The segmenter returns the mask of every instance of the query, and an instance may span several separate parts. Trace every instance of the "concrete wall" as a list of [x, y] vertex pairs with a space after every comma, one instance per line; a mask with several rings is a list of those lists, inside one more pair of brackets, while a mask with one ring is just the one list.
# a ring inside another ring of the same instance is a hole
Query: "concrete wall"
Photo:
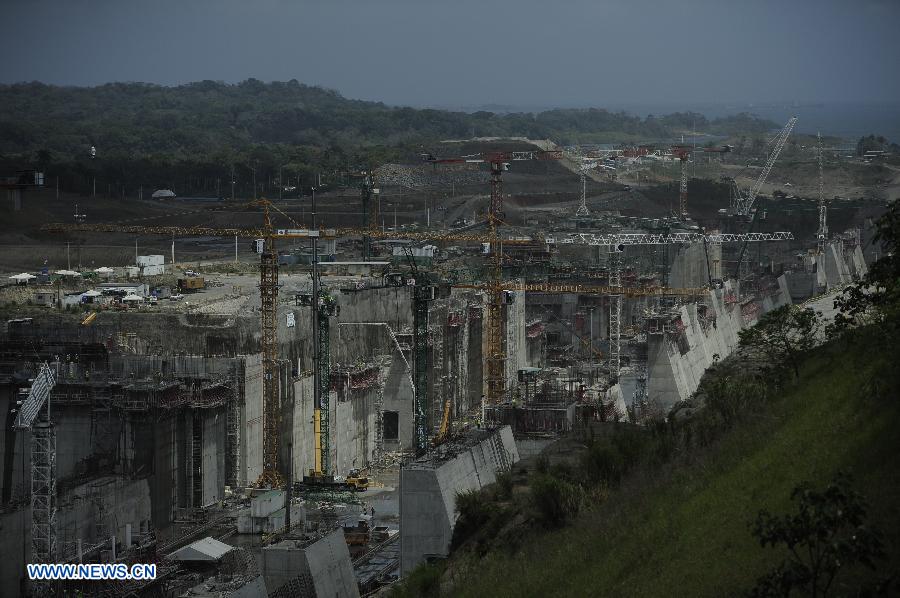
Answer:
[[[779, 284], [776, 292], [772, 295], [743, 305], [739, 303], [726, 304], [725, 295], [737, 295], [737, 290], [732, 281], [728, 281], [724, 289], [711, 290], [706, 300], [714, 317], [703, 320], [699, 317], [696, 303], [682, 306], [680, 318], [685, 330], [681, 335], [648, 335], [648, 399], [666, 409], [678, 402], [686, 399], [696, 390], [705, 371], [714, 362], [714, 355], [723, 360], [737, 347], [739, 340], [738, 334], [744, 327], [755, 324], [757, 318], [772, 309], [791, 302], [787, 286]], [[757, 315], [748, 318], [744, 313]]]
[[224, 498], [225, 476], [226, 426], [226, 415], [223, 407], [214, 409], [194, 409], [195, 417], [201, 417], [202, 433], [202, 442], [201, 465], [203, 477], [202, 482], [202, 506], [210, 505]]
[[416, 461], [401, 468], [400, 477], [400, 509], [401, 575], [407, 575], [429, 556], [444, 556], [448, 554], [454, 524], [457, 518], [455, 507], [456, 493], [468, 490], [476, 490], [495, 482], [497, 472], [519, 461], [518, 449], [509, 426], [504, 426], [489, 433], [477, 432], [483, 435], [477, 442], [436, 463], [429, 460]]
[[710, 277], [714, 279], [721, 279], [721, 245], [705, 245], [698, 243], [676, 247], [671, 262], [671, 268], [669, 274], [669, 286], [676, 288], [698, 287], [708, 285]]
[[295, 540], [285, 540], [274, 545], [265, 547], [261, 552], [261, 569], [268, 592], [273, 593], [297, 576], [311, 575], [316, 598], [346, 597], [353, 598], [358, 596], [358, 590], [351, 563], [348, 549], [341, 529], [336, 529], [309, 546], [301, 549]]
[[506, 305], [506, 351], [507, 355], [506, 368], [507, 387], [516, 384], [518, 370], [524, 368], [527, 363], [527, 350], [525, 322], [526, 300], [524, 291], [512, 291], [513, 303]]
[[240, 485], [253, 484], [262, 473], [263, 459], [262, 435], [263, 427], [263, 370], [261, 353], [244, 357], [244, 384], [243, 391], [244, 407], [240, 419], [240, 423], [239, 480]]
[[[130, 523], [134, 534], [141, 530], [141, 522], [150, 522], [152, 518], [150, 486], [148, 479], [130, 480], [110, 476], [78, 485], [59, 495], [57, 525], [58, 542], [61, 546], [74, 542], [80, 538], [85, 544], [101, 542], [115, 534], [118, 541], [124, 543], [126, 526]], [[72, 546], [67, 546], [73, 554]]]

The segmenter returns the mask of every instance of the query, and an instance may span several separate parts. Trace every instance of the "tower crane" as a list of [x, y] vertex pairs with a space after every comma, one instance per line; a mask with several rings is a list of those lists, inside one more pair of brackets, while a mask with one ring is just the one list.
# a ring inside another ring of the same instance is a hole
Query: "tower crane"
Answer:
[[[263, 209], [263, 226], [259, 228], [217, 228], [201, 226], [147, 226], [110, 223], [54, 223], [43, 225], [42, 230], [59, 233], [107, 232], [174, 237], [236, 237], [253, 239], [256, 252], [260, 255], [261, 330], [263, 363], [263, 471], [256, 484], [261, 487], [281, 487], [284, 481], [278, 470], [281, 421], [277, 365], [277, 336], [278, 270], [276, 242], [282, 240], [311, 239], [348, 237], [395, 238], [395, 233], [383, 232], [374, 228], [314, 229], [299, 228], [274, 228], [269, 210], [276, 210], [293, 222], [291, 218], [268, 200], [260, 199], [247, 205]], [[317, 358], [318, 422], [314, 421], [317, 466], [322, 467], [322, 475], [328, 475], [330, 435], [327, 374], [328, 358]], [[403, 233], [404, 239], [437, 242], [462, 242], [493, 243], [492, 248], [504, 244], [533, 244], [536, 240], [526, 237], [502, 238], [496, 230], [492, 236], [470, 233]], [[419, 419], [422, 423], [417, 434], [417, 451], [427, 446], [427, 431], [425, 427], [426, 385], [416, 383], [415, 388], [421, 388], [416, 397], [416, 412], [423, 414]], [[316, 317], [314, 332], [317, 338], [317, 353], [328, 348], [320, 344], [328, 342], [327, 327], [333, 306], [323, 305], [324, 315]], [[421, 325], [417, 352], [427, 344], [427, 303], [413, 301]], [[413, 292], [423, 299], [434, 294], [434, 286], [415, 287]], [[420, 360], [423, 376], [425, 369], [424, 360]]]
[[327, 231], [323, 236], [319, 230], [301, 229], [275, 229], [272, 223], [270, 209], [281, 212], [269, 200], [261, 199], [247, 205], [263, 209], [263, 226], [259, 228], [218, 228], [198, 226], [146, 226], [110, 224], [77, 224], [57, 223], [44, 225], [41, 229], [53, 232], [108, 232], [161, 235], [168, 237], [184, 237], [201, 236], [250, 238], [254, 240], [254, 249], [260, 255], [261, 345], [263, 360], [263, 471], [256, 482], [257, 486], [274, 488], [282, 486], [284, 481], [278, 470], [278, 457], [281, 415], [280, 410], [277, 362], [278, 355], [277, 336], [278, 272], [276, 241], [288, 239], [310, 239], [333, 235], [334, 231]]
[[817, 132], [817, 154], [818, 176], [818, 217], [817, 240], [817, 250], [819, 254], [824, 253], [828, 235], [827, 218], [827, 208], [824, 195], [823, 158], [823, 150], [821, 142], [821, 135]]
[[502, 252], [499, 228], [504, 222], [502, 183], [502, 172], [509, 170], [510, 162], [533, 160], [561, 160], [564, 154], [560, 149], [551, 151], [537, 151], [487, 152], [452, 158], [438, 158], [430, 154], [423, 154], [424, 161], [434, 164], [489, 164], [491, 192], [488, 216], [485, 222], [488, 229], [488, 245], [491, 257], [489, 270], [488, 333], [486, 368], [487, 398], [489, 402], [497, 402], [505, 391], [505, 365], [506, 359], [503, 337], [502, 309], [503, 303], [502, 272]]
[[[710, 290], [706, 287], [688, 288], [607, 286], [574, 284], [503, 282], [502, 287], [502, 293], [509, 291], [518, 291], [557, 294], [581, 294], [618, 297], [620, 310], [622, 297], [672, 296], [691, 297], [703, 296]], [[452, 285], [457, 288], [464, 288], [491, 291], [491, 285], [484, 285], [461, 283]], [[618, 377], [618, 347], [614, 347], [611, 340], [610, 353], [616, 351], [615, 363], [611, 367], [615, 367], [616, 377]], [[499, 403], [499, 396], [491, 404]], [[486, 405], [482, 404], [482, 413], [484, 413]], [[611, 320], [610, 325], [612, 332], [613, 324]]]
[[[610, 259], [609, 270], [610, 297], [609, 312], [610, 345], [609, 354], [609, 370], [614, 379], [618, 379], [621, 367], [621, 315], [623, 294], [616, 289], [621, 289], [621, 255], [628, 245], [680, 245], [696, 243], [713, 244], [735, 243], [742, 242], [745, 246], [749, 242], [793, 240], [793, 235], [789, 232], [773, 232], [775, 233], [714, 234], [692, 233], [634, 233], [612, 234], [580, 233], [568, 234], [546, 238], [547, 244], [570, 244], [608, 247]], [[675, 294], [678, 289], [667, 289]]]
[[56, 434], [50, 418], [50, 393], [56, 382], [56, 377], [49, 364], [44, 363], [33, 381], [26, 398], [20, 406], [13, 427], [18, 430], [31, 430], [31, 490], [30, 494], [32, 519], [31, 532], [31, 562], [52, 563], [58, 555], [56, 553]]
[[680, 174], [679, 197], [679, 217], [682, 221], [687, 220], [687, 163], [693, 149], [689, 146], [683, 145], [677, 145], [672, 147], [673, 156], [677, 157], [680, 161]]
[[732, 183], [734, 194], [732, 200], [732, 207], [736, 214], [744, 216], [748, 216], [752, 208], [756, 198], [762, 186], [765, 182], [773, 166], [784, 146], [797, 121], [797, 117], [791, 117], [787, 123], [776, 136], [773, 142], [773, 148], [768, 157], [765, 165], [756, 180], [747, 192], [745, 193], [738, 187], [736, 182], [732, 178]]

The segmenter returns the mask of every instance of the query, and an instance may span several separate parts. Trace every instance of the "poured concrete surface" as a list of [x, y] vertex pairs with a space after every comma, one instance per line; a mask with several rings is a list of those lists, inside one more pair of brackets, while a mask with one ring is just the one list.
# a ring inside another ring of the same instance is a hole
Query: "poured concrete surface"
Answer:
[[454, 525], [457, 518], [456, 507], [456, 493], [470, 490], [476, 490], [495, 482], [497, 474], [520, 460], [518, 450], [510, 426], [504, 426], [492, 431], [474, 431], [475, 436], [462, 446], [458, 446], [445, 458], [433, 461], [427, 457], [404, 466], [400, 473], [400, 498], [401, 576], [406, 575], [429, 557], [443, 557], [448, 555]]

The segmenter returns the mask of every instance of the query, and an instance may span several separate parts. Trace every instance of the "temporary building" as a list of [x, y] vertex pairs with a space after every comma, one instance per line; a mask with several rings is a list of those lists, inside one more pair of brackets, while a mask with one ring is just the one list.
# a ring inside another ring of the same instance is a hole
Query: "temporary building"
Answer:
[[16, 284], [27, 284], [31, 280], [38, 277], [34, 275], [27, 273], [19, 273], [8, 278], [14, 280]]
[[121, 299], [124, 302], [143, 302], [143, 297], [136, 295], [131, 294], [133, 295], [127, 295]]
[[184, 547], [168, 555], [168, 558], [174, 561], [189, 562], [215, 562], [220, 560], [233, 549], [233, 547], [211, 537], [206, 537]]
[[55, 275], [67, 277], [68, 276], [81, 276], [81, 274], [75, 271], [69, 270], [59, 270], [54, 272]]

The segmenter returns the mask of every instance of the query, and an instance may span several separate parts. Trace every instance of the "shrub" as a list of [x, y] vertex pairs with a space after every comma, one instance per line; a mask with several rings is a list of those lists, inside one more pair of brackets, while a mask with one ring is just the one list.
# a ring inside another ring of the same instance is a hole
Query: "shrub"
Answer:
[[531, 499], [540, 521], [548, 527], [559, 527], [565, 523], [567, 519], [576, 514], [580, 510], [582, 499], [582, 491], [578, 486], [546, 474], [538, 474], [533, 479], [531, 485]]
[[589, 448], [582, 458], [582, 467], [588, 480], [596, 482], [605, 482], [610, 485], [617, 484], [625, 471], [625, 461], [620, 451], [614, 446], [606, 444], [595, 444]]
[[885, 557], [880, 531], [867, 525], [866, 502], [853, 488], [850, 476], [840, 475], [822, 491], [815, 490], [808, 484], [801, 484], [792, 491], [791, 500], [797, 505], [796, 512], [783, 515], [773, 515], [763, 509], [752, 526], [753, 533], [763, 547], [785, 546], [790, 555], [772, 571], [758, 580], [757, 584], [750, 592], [750, 596], [787, 596], [795, 590], [804, 595], [825, 597], [835, 585], [835, 579], [841, 572], [861, 566], [875, 571], [877, 562]]
[[475, 534], [489, 521], [496, 511], [496, 507], [490, 502], [486, 500], [482, 493], [476, 490], [469, 490], [456, 493], [456, 500], [455, 509], [458, 515], [453, 531], [451, 542], [451, 550], [459, 546]]
[[506, 471], [508, 472], [502, 472], [497, 475], [496, 486], [496, 496], [498, 499], [505, 500], [510, 498], [512, 494], [513, 480], [512, 472]]

